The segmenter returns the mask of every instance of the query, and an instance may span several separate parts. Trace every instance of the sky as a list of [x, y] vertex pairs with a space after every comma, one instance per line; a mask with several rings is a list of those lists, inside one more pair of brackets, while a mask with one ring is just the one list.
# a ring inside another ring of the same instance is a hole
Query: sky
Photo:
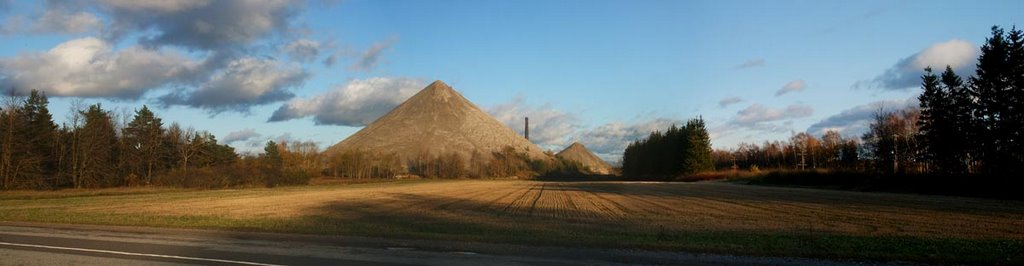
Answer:
[[325, 148], [346, 138], [435, 80], [442, 80], [493, 116], [521, 133], [523, 116], [531, 117], [531, 141], [555, 152], [577, 140], [607, 160], [616, 162], [629, 142], [698, 116], [705, 120], [715, 148], [728, 149], [740, 144], [786, 139], [799, 131], [818, 135], [833, 129], [850, 138], [861, 135], [874, 112], [915, 106], [922, 68], [952, 66], [959, 75], [971, 75], [979, 49], [993, 26], [1024, 26], [1024, 1], [512, 1], [445, 0], [439, 1], [133, 0], [23, 1], [0, 0], [0, 89], [22, 95], [35, 88], [48, 94], [57, 124], [66, 123], [73, 107], [98, 103], [124, 118], [145, 104], [168, 123], [209, 131], [241, 152], [259, 152], [267, 140], [312, 141]]

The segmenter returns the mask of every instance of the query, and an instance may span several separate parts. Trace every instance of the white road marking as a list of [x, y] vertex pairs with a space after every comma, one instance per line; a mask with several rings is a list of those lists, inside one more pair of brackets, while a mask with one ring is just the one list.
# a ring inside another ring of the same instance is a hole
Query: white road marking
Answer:
[[134, 256], [177, 259], [184, 260], [203, 261], [247, 265], [270, 266], [284, 266], [282, 265], [251, 262], [217, 259], [203, 258], [167, 255], [138, 253], [103, 250], [79, 248], [64, 247], [40, 245], [0, 242], [0, 245], [37, 248], [88, 252], [114, 254], [121, 255]]

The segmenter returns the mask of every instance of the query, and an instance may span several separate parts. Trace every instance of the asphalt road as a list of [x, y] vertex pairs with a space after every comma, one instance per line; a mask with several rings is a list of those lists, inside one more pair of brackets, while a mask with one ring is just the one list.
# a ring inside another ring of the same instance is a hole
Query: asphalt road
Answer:
[[715, 265], [855, 265], [874, 264], [870, 262], [838, 261], [798, 258], [777, 258], [665, 252], [546, 247], [441, 241], [381, 239], [357, 237], [322, 236], [224, 231], [111, 226], [71, 225], [0, 222], [0, 265], [403, 265], [579, 265], [654, 264]]

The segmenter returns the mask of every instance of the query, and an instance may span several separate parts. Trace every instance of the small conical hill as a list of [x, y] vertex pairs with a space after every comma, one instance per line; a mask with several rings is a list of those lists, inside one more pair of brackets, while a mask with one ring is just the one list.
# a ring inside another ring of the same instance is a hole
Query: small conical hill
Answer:
[[394, 154], [404, 161], [423, 156], [436, 156], [456, 153], [467, 161], [476, 154], [488, 156], [509, 146], [533, 159], [550, 159], [540, 148], [526, 139], [473, 104], [442, 81], [435, 81], [391, 111], [339, 143], [324, 151], [330, 154], [356, 150], [384, 154]]
[[598, 157], [583, 145], [577, 142], [575, 142], [560, 152], [556, 154], [556, 157], [571, 161], [580, 163], [587, 170], [594, 174], [608, 175], [612, 173], [612, 167], [606, 162]]

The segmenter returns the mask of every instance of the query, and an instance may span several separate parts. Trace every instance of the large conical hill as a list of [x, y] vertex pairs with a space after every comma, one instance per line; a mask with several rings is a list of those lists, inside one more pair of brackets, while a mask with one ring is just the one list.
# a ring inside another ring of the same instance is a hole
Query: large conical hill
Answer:
[[578, 162], [588, 171], [593, 174], [607, 175], [612, 173], [612, 167], [606, 162], [593, 153], [582, 144], [575, 142], [560, 152], [556, 154], [556, 157], [569, 161]]
[[487, 156], [511, 146], [517, 152], [524, 153], [531, 159], [551, 159], [540, 148], [515, 132], [510, 128], [489, 115], [439, 79], [392, 110], [349, 137], [325, 150], [328, 155], [348, 151], [358, 151], [397, 155], [403, 162], [416, 158], [431, 157], [450, 154], [456, 154], [468, 162], [475, 154]]

